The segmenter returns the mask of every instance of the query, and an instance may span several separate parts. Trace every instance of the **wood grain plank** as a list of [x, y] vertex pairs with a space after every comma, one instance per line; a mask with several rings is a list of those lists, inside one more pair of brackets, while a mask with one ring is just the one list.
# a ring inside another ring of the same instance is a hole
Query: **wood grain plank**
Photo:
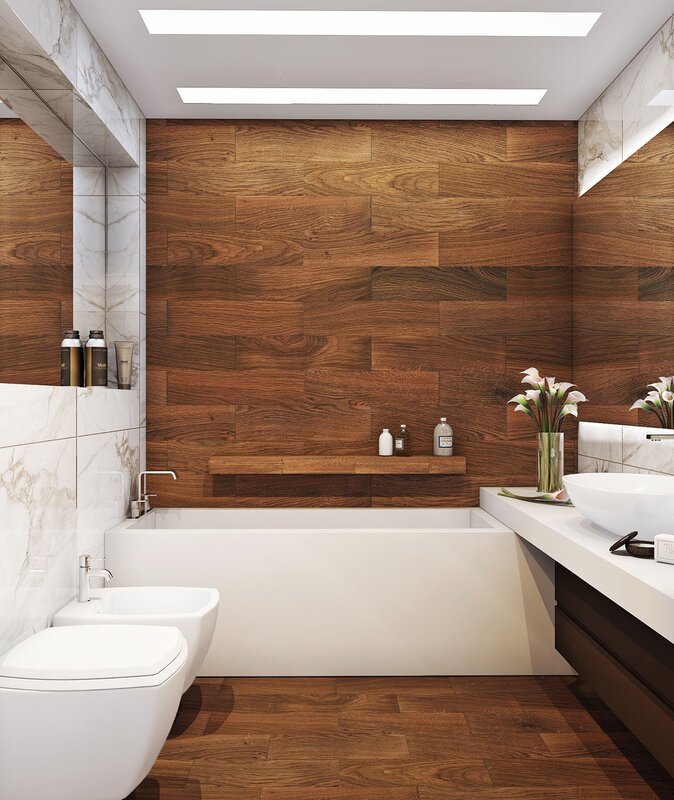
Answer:
[[312, 305], [304, 309], [304, 332], [309, 335], [325, 335], [346, 334], [372, 336], [380, 336], [393, 335], [404, 330], [408, 336], [436, 335], [438, 331], [438, 304], [430, 302], [404, 301], [399, 302], [379, 301], [365, 302], [343, 303], [336, 305]]
[[379, 162], [404, 161], [423, 162], [478, 162], [505, 161], [506, 155], [506, 128], [500, 123], [448, 122], [409, 122], [381, 122], [372, 128], [372, 160]]
[[356, 734], [344, 733], [322, 734], [288, 735], [281, 734], [272, 736], [269, 749], [268, 761], [273, 761], [280, 758], [303, 759], [337, 758], [342, 759], [392, 759], [409, 757], [406, 739], [403, 735], [367, 733]]
[[560, 124], [538, 125], [533, 124], [518, 126], [507, 126], [507, 158], [509, 162], [558, 162], [575, 163], [577, 158], [577, 126], [573, 124]]
[[505, 368], [506, 338], [504, 333], [495, 335], [485, 334], [477, 341], [473, 335], [459, 335], [423, 337], [396, 336], [392, 335], [382, 335], [373, 339], [372, 352], [373, 369], [378, 370], [400, 369], [405, 370], [425, 370], [434, 371], [443, 370], [464, 371], [468, 373], [480, 372], [487, 370], [501, 374]]
[[250, 265], [241, 265], [236, 268], [236, 300], [280, 300], [313, 303], [348, 302], [371, 299], [371, 268], [362, 266], [349, 267], [329, 265], [324, 268], [288, 265], [276, 268], [268, 266]]
[[505, 268], [435, 267], [399, 268], [394, 267], [377, 267], [372, 270], [372, 300], [396, 300], [403, 296], [410, 300], [436, 301], [455, 300], [472, 300], [476, 301], [497, 300], [506, 300], [506, 272]]
[[303, 194], [305, 190], [303, 164], [283, 163], [262, 163], [228, 162], [214, 159], [208, 163], [198, 166], [172, 161], [168, 162], [166, 180], [167, 191], [173, 196], [183, 193], [196, 193], [209, 195], [215, 198], [238, 195], [294, 195]]
[[236, 366], [240, 369], [278, 369], [303, 370], [321, 367], [330, 367], [338, 369], [369, 369], [371, 365], [371, 340], [367, 337], [342, 336], [336, 337], [317, 336], [311, 337], [296, 334], [285, 336], [249, 337], [236, 337]]
[[304, 390], [307, 395], [318, 398], [339, 398], [347, 400], [360, 400], [371, 404], [388, 401], [393, 395], [402, 402], [406, 400], [417, 401], [422, 396], [430, 402], [437, 402], [438, 390], [438, 376], [436, 372], [388, 370], [384, 372], [328, 369], [308, 369], [304, 374]]
[[211, 334], [217, 336], [229, 336], [290, 335], [302, 328], [302, 304], [290, 302], [256, 302], [217, 300], [200, 300], [196, 301], [170, 300], [168, 304], [168, 334], [179, 335], [190, 329], [194, 319], [208, 320]]
[[300, 235], [310, 237], [324, 234], [370, 232], [370, 200], [366, 197], [274, 196], [270, 197], [236, 195], [236, 227], [238, 231], [249, 232], [267, 231], [289, 235]]
[[[369, 507], [371, 502], [370, 495], [370, 478], [366, 476], [342, 475], [316, 475], [244, 476], [238, 475], [236, 479], [236, 502], [238, 507], [270, 507], [313, 508], [336, 507]], [[286, 715], [276, 714], [269, 728], [271, 732], [285, 726], [287, 730], [287, 722], [276, 726], [277, 717], [295, 718], [300, 723], [295, 727], [291, 725], [291, 730], [300, 730], [313, 724], [307, 719], [316, 716], [318, 721], [313, 723], [314, 727], [324, 731], [329, 726], [328, 717], [332, 716], [336, 725], [337, 715], [321, 714], [317, 715], [292, 713]]]
[[187, 232], [201, 233], [206, 232], [218, 233], [226, 231], [233, 231], [235, 226], [235, 197], [226, 195], [215, 197], [184, 193], [175, 196], [166, 194], [149, 195], [148, 232], [163, 231], [183, 234]]
[[407, 200], [387, 198], [375, 198], [372, 202], [372, 230], [387, 231], [416, 230], [420, 231], [472, 233], [502, 231], [506, 230], [506, 201], [501, 199], [470, 199], [444, 197], [430, 200]]
[[223, 300], [235, 300], [236, 267], [232, 265], [208, 264], [193, 263], [184, 265], [149, 265], [147, 269], [147, 284], [150, 295], [153, 299], [174, 299], [178, 297], [194, 299], [211, 299], [215, 296]]
[[595, 266], [638, 266], [638, 227], [637, 200], [632, 198], [608, 199], [585, 196], [576, 202], [574, 212], [574, 257], [573, 262], [575, 267]]
[[167, 234], [167, 264], [174, 266], [203, 265], [217, 266], [232, 265], [268, 265], [301, 264], [303, 257], [302, 245], [286, 237], [245, 234], [238, 233], [216, 235], [210, 234], [200, 234], [197, 238], [194, 234], [172, 233]]
[[299, 120], [295, 121], [272, 121], [236, 126], [236, 162], [330, 162], [339, 161], [352, 162], [369, 161], [371, 154], [371, 134], [369, 124], [345, 121], [325, 122], [318, 125]]
[[180, 405], [172, 402], [171, 405], [151, 405], [148, 410], [147, 437], [153, 440], [185, 441], [196, 444], [216, 447], [225, 442], [233, 440], [235, 432], [235, 406], [218, 405], [196, 408], [192, 405]]
[[381, 233], [377, 232], [359, 232], [355, 234], [329, 235], [325, 234], [304, 241], [304, 264], [323, 267], [327, 265], [356, 266], [436, 266], [439, 262], [439, 241], [437, 233], [406, 231]]
[[335, 164], [307, 165], [304, 169], [304, 186], [307, 193], [321, 195], [351, 195], [379, 196], [430, 197], [438, 195], [438, 168], [437, 164], [421, 163], [373, 163], [367, 161], [362, 163], [352, 164], [339, 163]]
[[168, 402], [189, 405], [235, 405], [275, 399], [300, 400], [304, 398], [304, 385], [303, 374], [283, 371], [226, 370], [218, 371], [211, 369], [207, 371], [181, 368], [169, 368], [168, 373]]
[[235, 128], [232, 124], [216, 120], [182, 120], [173, 122], [164, 120], [148, 120], [146, 133], [147, 139], [147, 160], [153, 162], [167, 161], [197, 166], [202, 163], [229, 161], [233, 161], [235, 156]]

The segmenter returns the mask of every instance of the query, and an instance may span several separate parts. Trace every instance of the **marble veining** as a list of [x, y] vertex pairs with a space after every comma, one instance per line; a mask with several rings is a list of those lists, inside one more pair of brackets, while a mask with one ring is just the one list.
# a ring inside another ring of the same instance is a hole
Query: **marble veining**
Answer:
[[0, 448], [66, 438], [76, 436], [76, 389], [68, 387], [37, 386], [13, 384], [0, 384]]
[[648, 434], [662, 432], [662, 428], [652, 428], [636, 426], [626, 426], [598, 423], [581, 422], [579, 426], [578, 447], [579, 457], [578, 466], [580, 472], [623, 472], [674, 475], [674, 441], [654, 442], [646, 438]]
[[[142, 114], [68, 0], [0, 0], [0, 48], [40, 93], [36, 95], [0, 62], [0, 97], [74, 166], [74, 324], [85, 336], [90, 329], [104, 327], [110, 347], [110, 374], [115, 384], [114, 339], [135, 341], [132, 391], [0, 385], [0, 652], [25, 636], [50, 624], [52, 614], [76, 594], [77, 554], [103, 555], [104, 531], [126, 518], [135, 477], [145, 460], [145, 387], [140, 372], [144, 359], [145, 261], [144, 257], [145, 211], [144, 121]], [[49, 109], [56, 109], [78, 135], [74, 135]]]
[[0, 652], [7, 648], [12, 641], [57, 610], [74, 593], [76, 569], [76, 440], [71, 438], [11, 448], [0, 448], [0, 551]]
[[80, 436], [77, 440], [78, 497], [77, 510], [77, 533], [78, 549], [80, 553], [88, 553], [100, 557], [103, 553], [105, 531], [127, 517], [131, 496], [140, 467], [140, 430], [135, 429], [89, 436]]
[[674, 89], [674, 15], [663, 26], [581, 118], [578, 129], [578, 152], [579, 194], [583, 194], [651, 139], [674, 121], [674, 107], [648, 105], [661, 90]]
[[120, 390], [98, 387], [77, 389], [77, 436], [82, 436], [135, 428], [139, 427], [139, 389]]

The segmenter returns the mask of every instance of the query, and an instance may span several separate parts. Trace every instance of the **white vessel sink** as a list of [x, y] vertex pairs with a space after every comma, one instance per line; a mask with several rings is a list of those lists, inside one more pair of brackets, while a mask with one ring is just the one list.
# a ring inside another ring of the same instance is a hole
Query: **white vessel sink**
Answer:
[[592, 522], [617, 536], [621, 536], [635, 530], [639, 531], [639, 538], [652, 540], [659, 533], [674, 534], [674, 476], [616, 473], [585, 473], [565, 476], [564, 484], [573, 503], [580, 513]]
[[93, 624], [113, 624], [164, 625], [176, 627], [183, 633], [188, 645], [188, 653], [185, 671], [185, 691], [192, 684], [211, 644], [216, 622], [220, 595], [216, 589], [192, 587], [159, 587], [120, 587], [92, 590], [90, 602], [83, 603], [73, 600], [56, 614], [53, 622], [54, 626]]

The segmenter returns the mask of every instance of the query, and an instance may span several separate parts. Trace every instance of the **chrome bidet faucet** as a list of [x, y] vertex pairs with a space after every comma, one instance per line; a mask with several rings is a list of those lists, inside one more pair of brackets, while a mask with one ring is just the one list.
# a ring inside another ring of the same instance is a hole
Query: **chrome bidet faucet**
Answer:
[[82, 603], [90, 601], [90, 577], [102, 577], [107, 582], [113, 578], [112, 573], [107, 569], [91, 569], [91, 563], [94, 559], [89, 555], [81, 555], [79, 559], [78, 599]]
[[146, 470], [139, 473], [137, 481], [137, 500], [131, 502], [131, 518], [136, 519], [151, 510], [150, 498], [156, 496], [156, 494], [147, 494], [147, 475], [168, 475], [172, 476], [173, 480], [177, 480], [177, 476], [175, 472], [171, 470]]

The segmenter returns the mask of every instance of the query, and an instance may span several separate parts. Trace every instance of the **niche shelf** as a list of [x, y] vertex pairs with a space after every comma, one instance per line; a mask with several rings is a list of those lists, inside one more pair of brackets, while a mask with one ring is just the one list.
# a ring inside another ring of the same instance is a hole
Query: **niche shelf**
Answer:
[[408, 475], [462, 475], [466, 473], [466, 458], [461, 456], [445, 457], [424, 456], [388, 457], [356, 455], [352, 456], [285, 456], [214, 456], [209, 459], [209, 473], [215, 475], [272, 474], [292, 475], [313, 474]]

